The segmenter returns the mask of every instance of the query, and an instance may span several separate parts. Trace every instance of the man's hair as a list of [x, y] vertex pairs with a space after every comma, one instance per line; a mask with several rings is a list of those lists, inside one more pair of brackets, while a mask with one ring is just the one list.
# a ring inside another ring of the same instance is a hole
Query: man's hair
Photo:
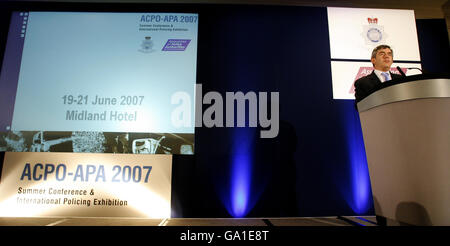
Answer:
[[375, 47], [372, 52], [371, 57], [372, 58], [376, 58], [376, 55], [379, 50], [388, 48], [389, 49], [391, 50], [392, 55], [392, 57], [394, 53], [391, 47], [387, 45], [380, 45], [376, 47]]

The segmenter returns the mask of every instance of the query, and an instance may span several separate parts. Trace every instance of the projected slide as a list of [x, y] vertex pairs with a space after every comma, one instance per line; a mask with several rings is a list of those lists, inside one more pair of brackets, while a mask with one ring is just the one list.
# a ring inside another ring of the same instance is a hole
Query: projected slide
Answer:
[[373, 49], [377, 46], [383, 44], [389, 45], [394, 51], [394, 63], [390, 72], [399, 73], [394, 67], [399, 66], [403, 69], [407, 76], [419, 73], [417, 69], [408, 70], [407, 68], [421, 68], [419, 48], [414, 14], [413, 10], [374, 9], [354, 8], [343, 8], [327, 7], [330, 41], [331, 63], [332, 74], [333, 94], [333, 99], [355, 99], [354, 94], [354, 81], [363, 76], [370, 74], [373, 70], [373, 66], [370, 61], [370, 57]]
[[[193, 143], [196, 69], [198, 14], [166, 13], [90, 13], [68, 12], [14, 12], [12, 19], [0, 82], [2, 88], [7, 87], [4, 93], [9, 90], [10, 102], [3, 102], [2, 108], [7, 107], [6, 115], [2, 115], [2, 131], [25, 132], [33, 132], [34, 141], [43, 137], [45, 132], [70, 132], [71, 138], [77, 132], [115, 133], [113, 138], [115, 143], [127, 142], [122, 148], [129, 152], [146, 147], [148, 153], [165, 139], [185, 139], [184, 142]], [[171, 98], [179, 91], [189, 96], [189, 101], [182, 105], [186, 113], [193, 116], [186, 118], [191, 124], [173, 124], [172, 113], [182, 102], [173, 105]], [[129, 134], [138, 134], [139, 143], [134, 143]], [[153, 137], [145, 133], [158, 134]], [[168, 152], [179, 152], [169, 148]], [[75, 142], [76, 137], [68, 141]]]

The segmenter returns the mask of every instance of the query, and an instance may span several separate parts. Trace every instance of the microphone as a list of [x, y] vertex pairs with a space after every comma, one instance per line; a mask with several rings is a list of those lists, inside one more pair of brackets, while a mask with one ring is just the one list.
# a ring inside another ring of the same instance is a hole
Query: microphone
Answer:
[[405, 73], [403, 72], [399, 66], [396, 67], [397, 69], [403, 77], [406, 77]]

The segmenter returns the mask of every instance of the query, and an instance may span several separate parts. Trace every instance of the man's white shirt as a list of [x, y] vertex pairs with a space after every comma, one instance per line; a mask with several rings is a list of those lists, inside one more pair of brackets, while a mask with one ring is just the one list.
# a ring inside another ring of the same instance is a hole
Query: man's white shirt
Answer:
[[[375, 69], [374, 71], [377, 76], [380, 80], [382, 82], [383, 82], [387, 81], [381, 73], [383, 73], [383, 71], [377, 70]], [[393, 80], [392, 79], [390, 72], [388, 71], [389, 72], [385, 72], [388, 74], [389, 80]]]

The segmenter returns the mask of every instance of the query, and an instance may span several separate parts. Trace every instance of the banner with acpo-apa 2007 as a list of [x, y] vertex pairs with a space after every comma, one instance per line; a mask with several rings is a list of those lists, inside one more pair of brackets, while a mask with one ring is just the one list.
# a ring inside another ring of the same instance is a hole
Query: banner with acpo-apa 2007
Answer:
[[87, 153], [44, 153], [22, 152], [7, 152], [5, 155], [0, 184], [0, 216], [9, 217], [36, 217], [59, 216], [88, 217], [130, 217], [153, 218], [170, 218], [172, 155], [105, 154]]

